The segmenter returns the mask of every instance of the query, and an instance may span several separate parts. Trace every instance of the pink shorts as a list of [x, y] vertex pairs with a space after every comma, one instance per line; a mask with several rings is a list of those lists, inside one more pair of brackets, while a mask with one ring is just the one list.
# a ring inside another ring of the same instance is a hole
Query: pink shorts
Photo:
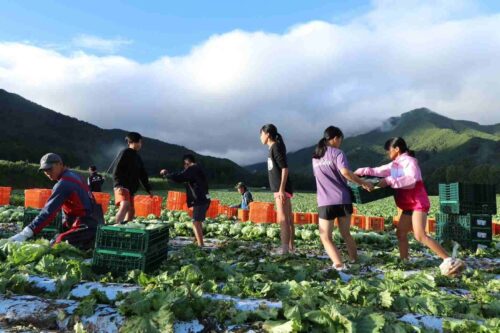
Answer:
[[[291, 194], [287, 192], [284, 193], [286, 193], [286, 197], [290, 199], [291, 198], [293, 198], [293, 194]], [[279, 195], [279, 192], [274, 192], [274, 198], [277, 199]]]

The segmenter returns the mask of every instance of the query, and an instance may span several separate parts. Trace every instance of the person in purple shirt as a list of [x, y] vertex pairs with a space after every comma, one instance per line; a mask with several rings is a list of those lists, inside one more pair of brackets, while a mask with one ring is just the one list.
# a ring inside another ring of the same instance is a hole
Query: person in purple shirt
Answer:
[[351, 181], [360, 185], [370, 192], [373, 188], [373, 184], [365, 181], [358, 177], [351, 171], [346, 157], [343, 151], [339, 149], [343, 139], [343, 133], [338, 127], [330, 126], [324, 132], [324, 136], [318, 143], [313, 154], [312, 162], [314, 175], [316, 179], [320, 238], [325, 249], [333, 264], [333, 268], [339, 271], [348, 269], [343, 262], [339, 251], [333, 242], [332, 236], [333, 226], [333, 222], [337, 217], [340, 233], [346, 244], [351, 263], [357, 261], [357, 247], [355, 242], [350, 233], [350, 219], [353, 209], [350, 189], [347, 184], [347, 180]]

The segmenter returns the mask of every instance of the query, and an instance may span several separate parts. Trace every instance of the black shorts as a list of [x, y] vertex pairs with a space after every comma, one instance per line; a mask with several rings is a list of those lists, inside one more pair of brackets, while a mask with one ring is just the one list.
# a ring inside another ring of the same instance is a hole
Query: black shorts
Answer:
[[353, 208], [352, 204], [342, 204], [338, 205], [334, 205], [322, 206], [318, 207], [318, 214], [320, 219], [329, 220], [333, 220], [336, 218], [340, 217], [344, 217], [348, 215], [351, 215], [353, 211]]
[[206, 217], [206, 214], [210, 204], [210, 202], [205, 204], [193, 206], [193, 220], [196, 222], [201, 222], [205, 221]]
[[412, 216], [413, 212], [413, 210], [403, 210], [402, 213], [402, 215]]

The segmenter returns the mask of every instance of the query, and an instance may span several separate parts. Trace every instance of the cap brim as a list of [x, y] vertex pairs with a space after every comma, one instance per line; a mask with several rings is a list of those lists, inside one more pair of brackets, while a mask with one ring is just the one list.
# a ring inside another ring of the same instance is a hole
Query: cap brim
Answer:
[[51, 169], [54, 166], [51, 164], [47, 164], [43, 165], [39, 167], [39, 171], [43, 171]]

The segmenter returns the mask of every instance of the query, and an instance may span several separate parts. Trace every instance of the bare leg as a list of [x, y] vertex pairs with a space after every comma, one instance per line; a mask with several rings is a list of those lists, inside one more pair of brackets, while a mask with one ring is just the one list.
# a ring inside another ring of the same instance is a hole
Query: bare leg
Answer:
[[441, 258], [444, 259], [448, 258], [450, 256], [448, 254], [440, 244], [426, 234], [425, 229], [426, 224], [427, 220], [427, 213], [419, 211], [414, 211], [412, 217], [412, 222], [414, 233], [415, 239], [422, 244], [426, 246], [430, 249]]
[[130, 206], [126, 215], [125, 218], [126, 221], [132, 221], [135, 217], [135, 210], [133, 205], [130, 205]]
[[407, 236], [410, 231], [412, 227], [412, 223], [411, 216], [403, 214], [401, 214], [399, 220], [396, 233], [398, 240], [400, 256], [401, 259], [408, 259], [409, 255], [409, 245]]
[[346, 244], [350, 260], [354, 262], [357, 260], [357, 245], [355, 241], [350, 233], [350, 227], [351, 215], [346, 215], [346, 216], [338, 218], [339, 224], [339, 230], [341, 235], [343, 239]]
[[287, 221], [286, 204], [286, 200], [284, 204], [284, 202], [278, 198], [276, 198], [277, 218], [276, 222], [280, 224], [280, 234], [281, 238], [282, 254], [287, 254], [289, 251], [290, 238], [291, 240], [289, 221]]
[[124, 220], [129, 211], [131, 204], [130, 206], [130, 202], [126, 201], [121, 201], [119, 205], [119, 207], [118, 211], [116, 215], [116, 219], [115, 223], [118, 224], [124, 223], [123, 222]]
[[204, 247], [203, 233], [202, 226], [202, 222], [193, 222], [193, 230], [198, 246], [202, 247], [203, 245]]
[[293, 221], [293, 217], [291, 199], [287, 198], [285, 203], [287, 207], [287, 217], [286, 217], [289, 224], [290, 233], [289, 250], [293, 252], [295, 249], [294, 243], [295, 235], [295, 227]]
[[332, 235], [333, 225], [332, 227], [333, 221], [323, 219], [319, 219], [319, 226], [320, 238], [325, 250], [335, 266], [339, 268], [343, 266], [342, 258], [338, 249], [333, 242]]

